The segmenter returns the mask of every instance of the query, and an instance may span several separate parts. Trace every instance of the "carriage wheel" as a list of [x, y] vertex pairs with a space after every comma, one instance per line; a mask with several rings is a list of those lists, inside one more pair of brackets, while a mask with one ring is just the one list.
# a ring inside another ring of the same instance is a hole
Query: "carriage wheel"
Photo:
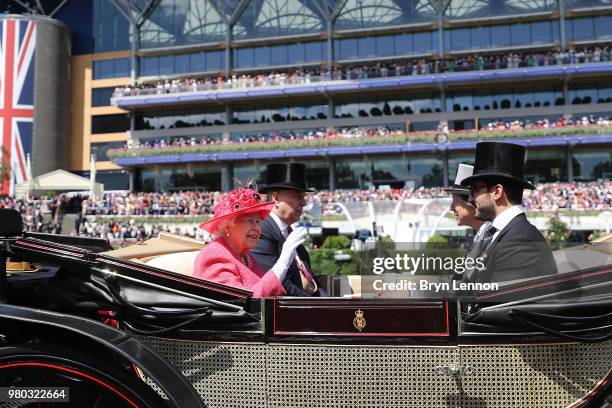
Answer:
[[[157, 393], [136, 376], [129, 363], [103, 361], [104, 357], [88, 355], [82, 352], [63, 350], [61, 345], [46, 344], [24, 345], [0, 348], [0, 385], [11, 387], [36, 387], [69, 388], [69, 402], [56, 405], [64, 407], [78, 407], [155, 408], [168, 406]], [[56, 404], [44, 402], [23, 402], [14, 406], [25, 407], [40, 407], [55, 406]]]

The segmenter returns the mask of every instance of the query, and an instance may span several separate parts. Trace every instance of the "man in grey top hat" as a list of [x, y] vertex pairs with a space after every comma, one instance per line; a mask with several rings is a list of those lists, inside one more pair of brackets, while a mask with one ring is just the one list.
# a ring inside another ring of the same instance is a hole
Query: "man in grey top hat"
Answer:
[[[259, 192], [268, 195], [268, 199], [275, 203], [270, 216], [261, 221], [261, 234], [258, 242], [251, 252], [263, 270], [268, 270], [275, 264], [282, 250], [283, 243], [292, 230], [292, 225], [300, 220], [304, 207], [307, 203], [306, 194], [313, 191], [306, 187], [305, 172], [305, 165], [300, 163], [279, 164], [268, 164], [267, 169], [266, 184], [259, 188]], [[282, 283], [288, 296], [317, 296], [321, 294], [318, 283], [312, 272], [309, 254], [304, 246], [300, 245], [296, 250], [296, 255]]]
[[[470, 189], [461, 185], [462, 181], [473, 174], [473, 166], [462, 164], [459, 165], [455, 181], [453, 185], [443, 190], [450, 193], [452, 198], [450, 209], [454, 214], [456, 218], [458, 226], [467, 226], [471, 228], [476, 232], [471, 246], [466, 257], [474, 259], [482, 252], [484, 243], [483, 239], [485, 231], [490, 227], [491, 222], [479, 219], [475, 217], [476, 208], [473, 204], [469, 203]], [[469, 268], [461, 273], [456, 272], [451, 279], [469, 281], [475, 269]]]

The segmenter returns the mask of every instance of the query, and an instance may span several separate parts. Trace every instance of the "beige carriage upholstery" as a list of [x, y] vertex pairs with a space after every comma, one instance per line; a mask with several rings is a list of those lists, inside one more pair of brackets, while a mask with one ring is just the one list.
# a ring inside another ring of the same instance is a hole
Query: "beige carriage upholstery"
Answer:
[[126, 247], [106, 252], [103, 254], [115, 257], [143, 263], [162, 269], [182, 274], [191, 275], [193, 271], [193, 264], [197, 255], [205, 246], [204, 242], [191, 238], [165, 233], [160, 233], [157, 237]]
[[186, 275], [192, 275], [193, 273], [195, 259], [200, 252], [199, 250], [197, 251], [181, 252], [157, 256], [145, 262], [146, 265], [169, 271]]

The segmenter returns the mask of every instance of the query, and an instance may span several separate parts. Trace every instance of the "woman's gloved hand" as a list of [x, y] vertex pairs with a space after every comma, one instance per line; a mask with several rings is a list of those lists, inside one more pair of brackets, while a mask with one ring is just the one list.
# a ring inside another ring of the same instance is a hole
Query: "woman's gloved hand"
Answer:
[[297, 247], [305, 242], [307, 232], [304, 227], [299, 227], [294, 230], [291, 233], [287, 238], [283, 245], [281, 253], [276, 263], [271, 269], [278, 279], [281, 281], [283, 280], [289, 267], [293, 261], [295, 257]]

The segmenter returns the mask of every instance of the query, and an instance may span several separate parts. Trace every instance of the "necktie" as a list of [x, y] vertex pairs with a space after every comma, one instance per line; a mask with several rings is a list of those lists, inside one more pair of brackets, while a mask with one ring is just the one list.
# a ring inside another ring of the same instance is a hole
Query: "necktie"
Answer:
[[475, 240], [467, 256], [474, 259], [483, 256], [493, 237], [497, 229], [491, 224], [484, 232], [480, 238]]
[[[466, 258], [470, 258], [475, 259], [483, 257], [497, 229], [491, 223], [485, 230], [481, 237], [477, 237], [474, 242], [470, 250], [466, 256]], [[466, 268], [462, 281], [472, 281], [473, 276], [476, 268]]]
[[[318, 289], [315, 281], [312, 274], [305, 265], [299, 257], [296, 249], [296, 253], [295, 260], [297, 265], [300, 272], [301, 280], [303, 288], [305, 291], [311, 294], [315, 293]], [[292, 229], [289, 225], [287, 228], [287, 236], [292, 233]]]

